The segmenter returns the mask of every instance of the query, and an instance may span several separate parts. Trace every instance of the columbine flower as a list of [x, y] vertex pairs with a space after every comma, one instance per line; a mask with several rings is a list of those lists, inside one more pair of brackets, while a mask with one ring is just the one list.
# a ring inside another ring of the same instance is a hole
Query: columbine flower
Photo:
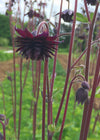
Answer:
[[82, 88], [79, 88], [76, 92], [76, 100], [78, 103], [79, 105], [79, 103], [83, 104], [88, 98], [88, 90], [85, 89], [81, 87]]
[[35, 11], [34, 12], [31, 8], [30, 11], [23, 16], [29, 15], [28, 16], [29, 18], [33, 18], [33, 16], [38, 18], [42, 18], [43, 20], [44, 17]]
[[[72, 22], [74, 20], [72, 18], [74, 13], [72, 13], [74, 12], [70, 10], [66, 10], [62, 12], [61, 12], [61, 18], [66, 22]], [[60, 13], [55, 14], [57, 15], [60, 14]]]
[[87, 3], [92, 5], [96, 5], [97, 4], [97, 0], [86, 0]]
[[54, 40], [58, 37], [56, 36], [50, 37], [47, 32], [43, 32], [42, 34], [36, 35], [35, 36], [26, 29], [25, 30], [17, 29], [15, 27], [16, 32], [21, 36], [17, 36], [16, 40], [15, 38], [16, 46], [17, 47], [19, 48], [16, 51], [18, 52], [27, 59], [29, 58], [33, 60], [44, 60], [44, 58], [52, 58], [50, 57], [54, 56], [54, 51], [56, 50], [55, 45], [57, 45], [61, 42], [57, 41]]

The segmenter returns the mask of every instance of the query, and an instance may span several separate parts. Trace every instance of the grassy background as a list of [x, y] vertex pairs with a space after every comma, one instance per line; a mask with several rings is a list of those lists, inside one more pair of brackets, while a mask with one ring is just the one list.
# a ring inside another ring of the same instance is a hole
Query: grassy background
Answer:
[[[70, 96], [68, 109], [66, 119], [63, 133], [62, 138], [62, 140], [78, 140], [79, 138], [80, 131], [82, 118], [83, 110], [83, 106], [81, 105], [76, 104], [76, 109], [74, 110], [75, 91], [72, 88]], [[34, 99], [32, 91], [32, 78], [31, 63], [30, 66], [26, 83], [26, 85], [23, 91], [23, 96], [22, 113], [21, 128], [21, 132], [20, 139], [23, 140], [32, 140], [32, 117], [30, 117], [31, 100], [32, 101], [34, 101]], [[8, 79], [6, 79], [1, 83], [4, 91], [5, 102], [6, 110], [6, 117], [9, 118], [9, 123], [6, 127], [6, 136], [7, 140], [15, 140], [13, 127], [13, 117], [12, 102], [11, 83]], [[58, 109], [62, 95], [64, 86], [66, 73], [58, 61], [57, 60], [56, 75], [53, 92], [53, 123], [55, 119]], [[37, 123], [36, 136], [36, 140], [40, 140], [41, 139], [42, 129], [42, 99], [41, 92], [43, 89], [43, 66], [44, 64], [42, 62], [41, 75], [40, 89], [39, 98], [37, 112]], [[93, 133], [92, 135], [92, 130], [95, 119], [95, 117], [97, 113], [93, 109], [91, 121], [89, 134], [88, 136], [88, 140], [99, 140], [100, 138], [100, 126], [99, 124], [100, 122], [97, 122], [97, 123], [94, 135]], [[18, 129], [19, 109], [20, 89], [20, 73], [18, 70], [16, 74], [17, 95], [17, 127]], [[54, 133], [53, 140], [58, 140], [59, 132], [62, 120], [64, 110], [65, 102], [65, 100], [63, 106], [57, 126], [58, 130], [58, 131]], [[0, 89], [0, 114], [5, 114], [4, 110], [3, 101], [3, 96], [1, 88]], [[12, 54], [4, 54], [5, 57], [1, 57], [4, 55], [0, 55], [0, 56], [0, 60], [4, 61], [12, 58]], [[51, 77], [53, 65], [53, 59], [50, 59], [49, 64], [49, 78]], [[23, 71], [22, 75], [23, 79], [24, 79], [27, 63], [24, 63], [23, 66]], [[2, 128], [0, 125], [0, 131], [2, 134]], [[13, 73], [11, 73], [12, 78], [13, 77]], [[46, 140], [47, 140], [47, 132], [46, 134]], [[46, 104], [46, 108], [47, 110], [47, 102]], [[46, 110], [46, 115], [47, 115], [47, 111]], [[47, 127], [46, 128], [46, 133], [47, 131]], [[1, 50], [1, 54], [3, 53]], [[15, 66], [19, 67], [18, 65]], [[46, 125], [47, 126], [47, 122]]]

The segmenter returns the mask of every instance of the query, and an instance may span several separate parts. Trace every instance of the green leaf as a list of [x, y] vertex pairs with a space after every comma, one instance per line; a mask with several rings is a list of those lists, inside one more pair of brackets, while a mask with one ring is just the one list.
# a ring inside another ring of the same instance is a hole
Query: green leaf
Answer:
[[93, 19], [94, 13], [90, 13], [90, 18], [92, 22]]
[[7, 14], [12, 15], [12, 11], [7, 10]]
[[60, 131], [58, 130], [60, 129], [56, 127], [55, 124], [51, 124], [48, 126], [48, 130], [52, 133]]
[[80, 13], [76, 13], [76, 20], [84, 23], [88, 23], [88, 21], [87, 17], [84, 16]]

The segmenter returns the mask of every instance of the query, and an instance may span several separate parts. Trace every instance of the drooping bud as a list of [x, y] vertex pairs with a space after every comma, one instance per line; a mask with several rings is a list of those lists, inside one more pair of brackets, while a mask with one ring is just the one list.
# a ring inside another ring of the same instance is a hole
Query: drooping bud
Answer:
[[76, 92], [76, 100], [78, 103], [79, 105], [79, 103], [83, 104], [88, 98], [88, 90], [85, 89], [81, 87], [82, 88], [79, 88]]
[[81, 85], [84, 89], [88, 89], [89, 90], [90, 89], [89, 85], [87, 81], [83, 81]]

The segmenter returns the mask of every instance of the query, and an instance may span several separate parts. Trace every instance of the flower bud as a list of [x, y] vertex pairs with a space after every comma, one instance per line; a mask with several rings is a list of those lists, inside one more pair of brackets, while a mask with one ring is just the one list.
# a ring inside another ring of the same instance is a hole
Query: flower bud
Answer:
[[87, 81], [83, 81], [81, 85], [84, 89], [90, 89], [89, 85]]
[[88, 98], [88, 90], [85, 89], [81, 87], [82, 88], [79, 88], [76, 92], [76, 100], [78, 103], [79, 105], [79, 103], [83, 104]]

